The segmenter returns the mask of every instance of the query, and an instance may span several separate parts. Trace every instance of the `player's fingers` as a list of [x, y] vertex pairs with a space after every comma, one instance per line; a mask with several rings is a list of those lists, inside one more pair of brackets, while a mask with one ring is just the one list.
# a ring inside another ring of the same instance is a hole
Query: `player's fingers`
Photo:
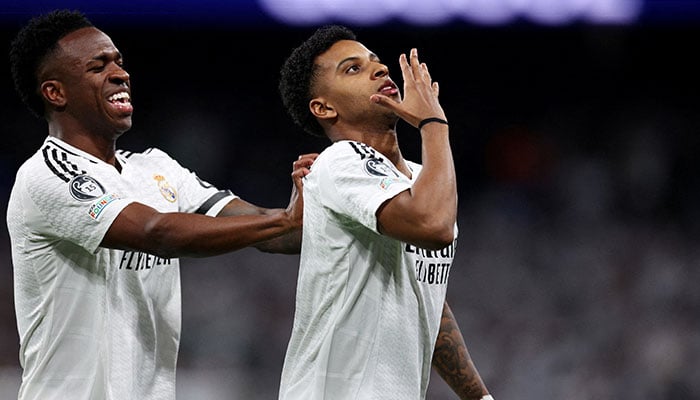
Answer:
[[293, 170], [295, 170], [301, 168], [310, 168], [313, 163], [313, 159], [308, 158], [304, 158], [293, 162]]
[[319, 154], [320, 153], [307, 153], [298, 156], [298, 159], [307, 158], [315, 159]]
[[370, 97], [370, 101], [374, 103], [385, 107], [393, 111], [396, 111], [400, 105], [396, 101], [388, 97], [381, 94], [374, 94]]
[[432, 78], [430, 72], [426, 63], [422, 63], [422, 71], [426, 82], [432, 82]]
[[298, 159], [293, 162], [293, 170], [300, 168], [309, 168], [313, 163], [318, 155], [318, 153], [310, 153], [308, 154], [304, 154], [299, 156]]
[[303, 178], [308, 172], [309, 170], [306, 168], [297, 168], [292, 171], [291, 175], [294, 180], [297, 179]]
[[418, 59], [418, 52], [416, 48], [412, 48], [410, 52], [410, 63], [413, 75], [415, 79], [419, 79], [423, 80], [424, 78], [421, 64]]
[[303, 178], [309, 173], [309, 169], [297, 169], [292, 172], [291, 176], [293, 181], [292, 196], [295, 196], [301, 194], [303, 190]]
[[404, 79], [404, 83], [412, 82], [413, 78], [413, 72], [409, 63], [407, 57], [405, 53], [402, 53], [399, 57], [399, 62], [402, 73]]
[[300, 179], [304, 177], [310, 173], [310, 168], [306, 167], [298, 167], [293, 170], [291, 175], [293, 180]]

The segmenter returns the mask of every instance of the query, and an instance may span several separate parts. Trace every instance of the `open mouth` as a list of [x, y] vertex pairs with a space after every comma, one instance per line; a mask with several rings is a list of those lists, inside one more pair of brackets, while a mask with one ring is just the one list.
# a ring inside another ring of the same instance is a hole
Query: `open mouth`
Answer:
[[387, 96], [392, 96], [397, 94], [398, 93], [398, 89], [393, 83], [389, 82], [386, 83], [386, 84], [381, 87], [380, 86], [379, 92]]
[[107, 100], [111, 103], [119, 103], [124, 104], [129, 103], [130, 105], [130, 96], [128, 92], [119, 92], [109, 96]]
[[107, 98], [107, 101], [118, 109], [125, 112], [129, 112], [133, 111], [133, 107], [131, 103], [130, 93], [123, 91], [125, 92], [119, 92], [112, 95]]

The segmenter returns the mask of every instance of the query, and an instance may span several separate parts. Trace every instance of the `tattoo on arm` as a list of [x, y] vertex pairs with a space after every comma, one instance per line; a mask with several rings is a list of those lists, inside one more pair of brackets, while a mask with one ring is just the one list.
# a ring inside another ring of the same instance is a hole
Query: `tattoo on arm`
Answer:
[[445, 302], [438, 336], [434, 352], [432, 364], [438, 373], [459, 397], [463, 400], [471, 400], [478, 399], [489, 393], [482, 380], [469, 354], [459, 327], [446, 301]]

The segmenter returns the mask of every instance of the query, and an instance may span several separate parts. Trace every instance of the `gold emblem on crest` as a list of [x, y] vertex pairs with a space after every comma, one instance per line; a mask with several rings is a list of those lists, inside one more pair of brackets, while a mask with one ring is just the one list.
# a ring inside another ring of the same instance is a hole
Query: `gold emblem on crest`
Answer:
[[156, 174], [153, 178], [157, 181], [158, 189], [159, 187], [160, 192], [165, 199], [171, 203], [176, 201], [177, 197], [177, 191], [169, 184], [165, 178], [161, 175]]

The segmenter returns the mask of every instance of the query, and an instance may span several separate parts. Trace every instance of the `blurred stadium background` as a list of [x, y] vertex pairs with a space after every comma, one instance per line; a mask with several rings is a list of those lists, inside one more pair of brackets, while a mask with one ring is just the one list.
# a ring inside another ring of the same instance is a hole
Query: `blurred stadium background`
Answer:
[[[81, 9], [113, 39], [124, 55], [133, 86], [134, 128], [120, 139], [119, 147], [134, 151], [159, 146], [207, 180], [261, 206], [285, 206], [289, 197], [291, 161], [300, 153], [321, 150], [327, 143], [296, 130], [283, 110], [276, 90], [277, 71], [290, 50], [322, 23], [339, 22], [353, 27], [361, 40], [387, 63], [399, 81], [398, 54], [416, 46], [441, 86], [441, 97], [450, 120], [460, 188], [460, 240], [447, 294], [476, 364], [496, 399], [609, 399], [672, 400], [700, 399], [700, 245], [699, 79], [700, 1], [582, 0], [437, 0], [422, 2], [400, 0], [308, 1], [304, 0], [162, 1], [127, 1], [106, 5], [83, 1], [26, 1], [0, 5], [2, 120], [4, 143], [0, 151], [0, 208], [4, 217], [16, 167], [36, 149], [46, 135], [45, 123], [32, 117], [15, 95], [7, 66], [8, 41], [31, 15], [57, 7]], [[292, 319], [298, 257], [264, 254], [251, 249], [210, 259], [183, 259], [183, 333], [178, 376], [178, 399], [274, 399]], [[0, 237], [0, 399], [16, 398], [19, 376], [9, 240], [4, 222]], [[419, 161], [418, 137], [412, 128], [402, 125], [399, 136], [407, 158]], [[427, 397], [432, 400], [456, 400], [435, 374]]]

